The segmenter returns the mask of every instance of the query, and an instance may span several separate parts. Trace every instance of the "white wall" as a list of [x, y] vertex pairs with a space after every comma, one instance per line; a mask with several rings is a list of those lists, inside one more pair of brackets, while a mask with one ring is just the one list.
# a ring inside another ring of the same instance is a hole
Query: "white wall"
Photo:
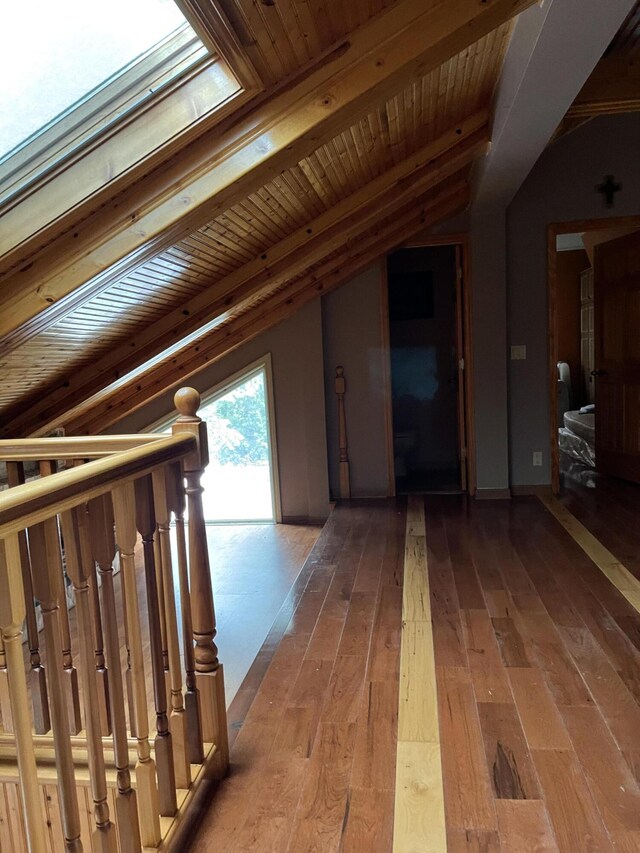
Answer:
[[[283, 520], [326, 519], [329, 509], [329, 491], [327, 470], [321, 305], [316, 299], [290, 319], [269, 330], [201, 371], [186, 382], [203, 393], [268, 352], [272, 358], [280, 482]], [[163, 417], [173, 413], [173, 391], [159, 397], [110, 428], [111, 433], [137, 432]]]
[[[640, 114], [632, 114], [597, 118], [551, 145], [536, 164], [507, 210], [507, 295], [508, 345], [523, 344], [527, 346], [527, 360], [508, 362], [510, 460], [511, 484], [545, 484], [550, 482], [550, 448], [549, 444], [547, 280], [547, 225], [556, 222], [640, 214]], [[607, 209], [596, 188], [607, 174], [613, 174], [622, 187], [612, 208]], [[542, 467], [532, 467], [532, 452], [542, 450], [544, 463]], [[478, 445], [478, 457], [482, 457], [483, 447]], [[476, 317], [475, 326], [483, 319]]]

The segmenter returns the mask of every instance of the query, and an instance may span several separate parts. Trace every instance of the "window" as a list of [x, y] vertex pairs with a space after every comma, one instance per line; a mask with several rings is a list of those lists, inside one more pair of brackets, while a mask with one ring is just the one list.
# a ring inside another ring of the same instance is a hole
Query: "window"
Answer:
[[[191, 53], [191, 62], [207, 53], [172, 0], [111, 0], [107, 6], [82, 0], [63, 0], [54, 4], [47, 0], [31, 0], [30, 4], [8, 4], [2, 13], [5, 33], [29, 32], [29, 50], [21, 38], [5, 39], [0, 59], [0, 71], [3, 80], [0, 90], [0, 113], [3, 117], [0, 133], [0, 158], [6, 161], [16, 149], [23, 146], [49, 126], [60, 123], [94, 98], [104, 107], [104, 90], [112, 88], [115, 82], [135, 69], [142, 79], [153, 54], [163, 50], [175, 31], [180, 29], [184, 39], [197, 42], [196, 51]], [[148, 95], [150, 90], [138, 88], [134, 103]], [[132, 106], [129, 96], [126, 107]]]
[[[223, 59], [206, 49], [172, 0], [112, 0], [108, 4], [78, 0], [35, 0], [28, 4], [9, 4], [0, 14], [4, 31], [16, 37], [6, 38], [0, 58], [1, 87], [0, 100], [0, 214], [26, 202], [24, 213], [13, 224], [10, 244], [0, 246], [3, 253], [123, 174], [216, 112], [243, 89]], [[36, 189], [41, 191], [36, 205], [31, 198]]]
[[[266, 356], [230, 378], [204, 396], [198, 414], [206, 422], [209, 453], [209, 464], [202, 479], [205, 520], [210, 523], [241, 522], [273, 522], [281, 519], [277, 470], [277, 461], [270, 357]], [[150, 428], [155, 431], [171, 431], [166, 421]]]

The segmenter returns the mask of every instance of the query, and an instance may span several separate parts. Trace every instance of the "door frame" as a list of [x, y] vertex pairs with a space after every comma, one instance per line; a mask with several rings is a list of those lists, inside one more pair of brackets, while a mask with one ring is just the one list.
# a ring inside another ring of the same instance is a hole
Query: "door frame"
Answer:
[[[464, 419], [466, 438], [466, 458], [460, 461], [466, 465], [467, 494], [474, 496], [476, 492], [476, 463], [475, 430], [473, 403], [473, 363], [471, 295], [472, 287], [470, 238], [468, 233], [457, 233], [449, 235], [435, 235], [407, 241], [392, 251], [409, 248], [448, 246], [458, 247], [461, 257], [462, 289], [462, 302], [456, 308], [457, 322], [461, 321], [463, 342], [464, 378], [462, 388], [464, 395]], [[387, 252], [380, 261], [380, 307], [382, 354], [382, 381], [385, 411], [385, 430], [387, 455], [388, 489], [389, 496], [396, 495], [393, 443], [392, 398], [388, 293]]]
[[557, 435], [558, 426], [557, 411], [557, 363], [558, 359], [557, 324], [557, 260], [556, 237], [561, 234], [599, 230], [621, 227], [640, 227], [640, 215], [633, 215], [551, 223], [547, 227], [547, 295], [548, 317], [548, 377], [549, 427], [551, 474], [551, 486], [553, 493], [557, 495], [560, 491], [559, 454]]

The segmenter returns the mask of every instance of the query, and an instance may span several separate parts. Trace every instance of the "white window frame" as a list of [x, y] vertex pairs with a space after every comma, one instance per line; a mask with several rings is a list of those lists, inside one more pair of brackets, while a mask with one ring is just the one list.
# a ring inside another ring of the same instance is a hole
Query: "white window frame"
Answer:
[[[201, 393], [201, 408], [205, 407], [254, 376], [264, 372], [265, 380], [265, 400], [267, 408], [267, 430], [271, 493], [274, 519], [273, 523], [282, 523], [282, 512], [276, 428], [276, 416], [271, 352], [250, 363], [207, 390]], [[144, 432], [163, 432], [175, 422], [177, 414], [170, 417], [163, 417], [146, 428]], [[256, 523], [271, 523], [245, 519], [232, 519], [212, 523], [221, 524]]]

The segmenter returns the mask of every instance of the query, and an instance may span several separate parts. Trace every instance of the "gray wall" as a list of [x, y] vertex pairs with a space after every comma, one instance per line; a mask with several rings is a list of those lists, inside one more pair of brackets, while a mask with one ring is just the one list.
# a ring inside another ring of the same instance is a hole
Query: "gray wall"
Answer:
[[[281, 497], [283, 519], [305, 519], [320, 520], [327, 517], [329, 509], [329, 491], [327, 469], [321, 306], [320, 300], [315, 300], [290, 319], [269, 330], [208, 367], [189, 380], [188, 384], [204, 392], [269, 352], [272, 358]], [[109, 431], [113, 433], [137, 432], [174, 411], [171, 391], [114, 425]]]
[[325, 387], [327, 418], [327, 437], [331, 494], [336, 498], [339, 494], [338, 461], [338, 415], [334, 384], [336, 365], [344, 366], [347, 385], [345, 401], [350, 465], [351, 491], [353, 496], [383, 496], [388, 494], [387, 452], [385, 429], [385, 413], [380, 304], [381, 268], [376, 264], [322, 299], [324, 343]]
[[[546, 230], [549, 223], [591, 218], [640, 214], [640, 113], [597, 118], [550, 146], [534, 167], [508, 209], [507, 218], [508, 345], [526, 344], [527, 360], [508, 363], [510, 454], [511, 484], [545, 484], [550, 482], [550, 460], [547, 361], [548, 357], [546, 279]], [[605, 208], [602, 196], [595, 189], [606, 174], [613, 174], [622, 187], [612, 209]], [[543, 467], [532, 467], [532, 452], [543, 450]], [[476, 352], [476, 384], [489, 378], [478, 373], [482, 353]], [[481, 258], [474, 254], [474, 289], [479, 286], [477, 268]], [[479, 442], [478, 451], [479, 460], [483, 459], [483, 446]], [[475, 327], [481, 322], [476, 314]]]
[[473, 399], [475, 426], [477, 483], [477, 491], [507, 489], [509, 484], [508, 455], [507, 382], [506, 347], [507, 338], [505, 264], [506, 237], [504, 210], [487, 210], [471, 219], [471, 281], [473, 372]]

